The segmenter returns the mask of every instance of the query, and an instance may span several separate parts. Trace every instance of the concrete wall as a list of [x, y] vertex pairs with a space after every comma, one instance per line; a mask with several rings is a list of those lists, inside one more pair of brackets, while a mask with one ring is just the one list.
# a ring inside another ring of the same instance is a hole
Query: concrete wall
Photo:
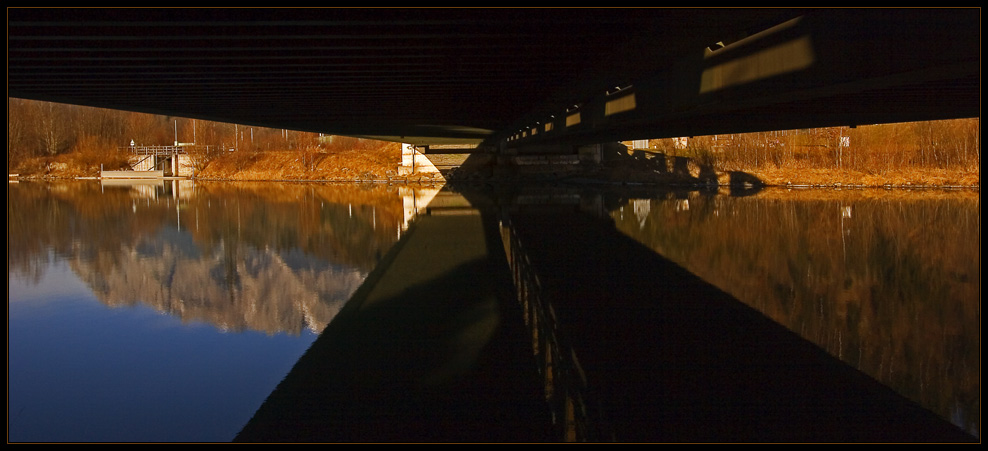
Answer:
[[417, 150], [413, 144], [402, 143], [402, 163], [398, 170], [398, 175], [408, 175], [414, 173], [439, 173], [439, 170], [424, 154]]
[[137, 178], [170, 176], [185, 177], [190, 177], [194, 175], [194, 170], [189, 155], [181, 154], [176, 157], [174, 164], [168, 157], [142, 156], [136, 156], [131, 159], [131, 171], [105, 171], [106, 173], [117, 172], [123, 172], [154, 173], [150, 175], [132, 176], [126, 177], [120, 176], [115, 178]]

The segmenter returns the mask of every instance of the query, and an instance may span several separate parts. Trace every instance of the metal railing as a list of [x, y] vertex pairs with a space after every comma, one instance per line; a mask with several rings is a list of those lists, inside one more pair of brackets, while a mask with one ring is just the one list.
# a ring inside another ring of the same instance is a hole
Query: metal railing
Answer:
[[118, 148], [122, 151], [126, 151], [138, 155], [152, 155], [157, 156], [181, 154], [185, 154], [190, 152], [203, 151], [210, 151], [216, 146], [198, 145], [182, 145], [178, 146], [172, 145], [160, 145], [156, 146], [130, 146]]
[[552, 426], [559, 440], [569, 442], [593, 442], [613, 440], [598, 409], [594, 407], [595, 402], [591, 400], [583, 371], [572, 348], [558, 329], [555, 314], [550, 300], [544, 298], [541, 281], [529, 258], [525, 247], [514, 230], [510, 218], [502, 217], [500, 228], [502, 240], [515, 286], [517, 299], [522, 309], [524, 320], [531, 334], [532, 351], [536, 358], [539, 372], [543, 379], [545, 399], [553, 415]]

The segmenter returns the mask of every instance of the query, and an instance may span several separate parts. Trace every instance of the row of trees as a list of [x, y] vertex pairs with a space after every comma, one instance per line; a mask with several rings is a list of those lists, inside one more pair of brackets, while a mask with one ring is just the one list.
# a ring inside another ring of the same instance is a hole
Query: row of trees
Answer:
[[689, 156], [701, 163], [725, 170], [742, 170], [763, 167], [841, 169], [884, 173], [899, 170], [919, 168], [931, 168], [978, 171], [980, 167], [980, 118], [886, 124], [852, 127], [837, 127], [695, 137], [684, 140], [650, 140], [650, 147], [671, 155]]
[[[252, 151], [306, 149], [318, 142], [319, 134], [278, 129], [274, 129], [150, 114], [8, 98], [8, 136], [7, 155], [8, 173], [30, 160], [49, 159], [70, 153], [81, 164], [110, 164], [127, 156], [117, 149], [129, 146], [132, 141], [137, 145], [170, 145], [175, 142], [205, 144], [211, 149]], [[202, 163], [212, 158], [212, 154], [198, 155]]]
[[[980, 167], [980, 118], [861, 126], [855, 128], [841, 127], [693, 137], [686, 140], [658, 139], [650, 141], [649, 148], [671, 155], [691, 157], [700, 164], [723, 170], [748, 170], [766, 167], [842, 169], [885, 173], [912, 168], [935, 168], [978, 171]], [[68, 153], [83, 166], [125, 164], [126, 154], [116, 150], [133, 142], [138, 145], [166, 145], [176, 142], [204, 144], [196, 153], [190, 153], [198, 170], [203, 169], [213, 159], [231, 149], [240, 150], [238, 157], [260, 150], [298, 150], [304, 158], [318, 148], [319, 136], [314, 133], [255, 127], [191, 119], [8, 98], [8, 172], [13, 172], [25, 162], [50, 159]]]

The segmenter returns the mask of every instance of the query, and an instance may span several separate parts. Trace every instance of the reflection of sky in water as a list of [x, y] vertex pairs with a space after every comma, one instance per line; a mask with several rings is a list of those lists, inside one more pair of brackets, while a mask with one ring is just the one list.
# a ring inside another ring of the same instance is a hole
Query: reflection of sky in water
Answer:
[[8, 289], [8, 441], [228, 441], [233, 437], [316, 337], [308, 331], [296, 337], [282, 334], [271, 336], [258, 332], [224, 333], [205, 323], [187, 323], [145, 307], [109, 308], [98, 301], [62, 260], [49, 265], [38, 283], [10, 273]]

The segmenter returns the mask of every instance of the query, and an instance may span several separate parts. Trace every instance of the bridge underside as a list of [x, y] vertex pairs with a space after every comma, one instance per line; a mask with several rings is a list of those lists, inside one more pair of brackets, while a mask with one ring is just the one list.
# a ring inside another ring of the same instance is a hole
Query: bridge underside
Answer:
[[980, 116], [980, 9], [964, 9], [346, 9], [48, 9], [8, 8], [8, 96], [341, 135], [374, 137], [426, 146], [457, 145], [511, 146], [600, 143], [605, 141]]

